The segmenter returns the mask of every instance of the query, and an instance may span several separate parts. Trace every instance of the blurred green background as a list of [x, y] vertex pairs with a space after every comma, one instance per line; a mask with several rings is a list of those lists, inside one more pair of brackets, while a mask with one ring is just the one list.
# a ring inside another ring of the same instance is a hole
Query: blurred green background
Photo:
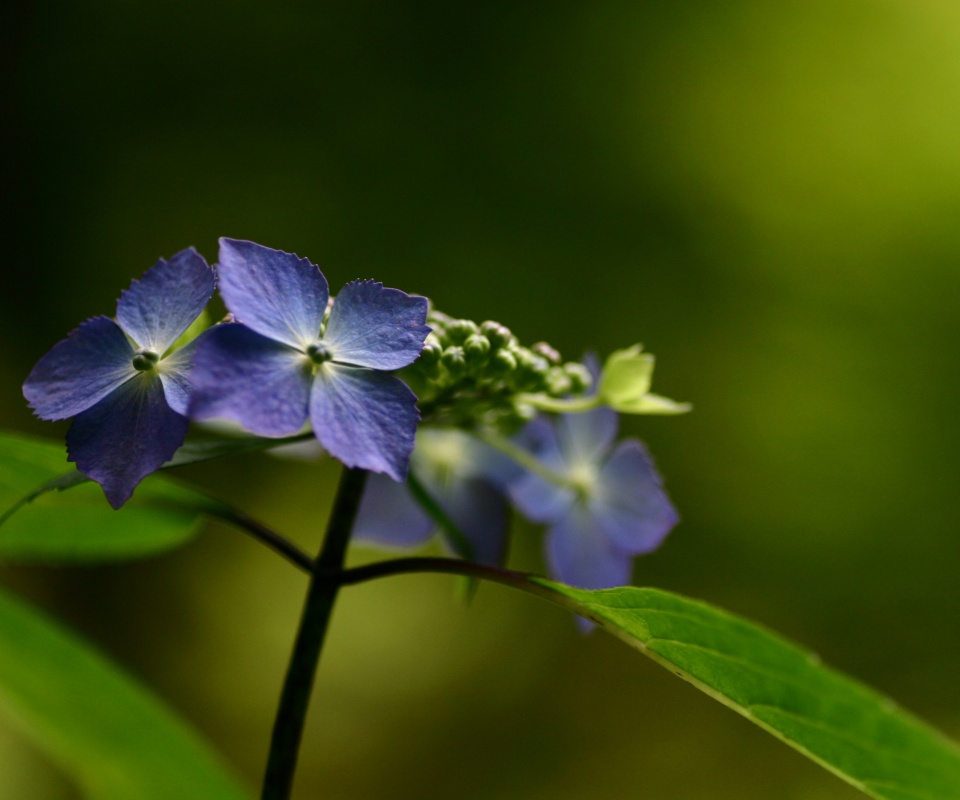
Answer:
[[[113, 311], [118, 292], [156, 260], [193, 244], [213, 261], [222, 234], [305, 254], [322, 266], [334, 289], [359, 276], [430, 296], [448, 314], [501, 320], [528, 342], [545, 339], [569, 356], [642, 342], [659, 357], [655, 391], [696, 404], [688, 417], [631, 419], [623, 427], [648, 441], [684, 520], [659, 552], [638, 562], [634, 580], [703, 598], [780, 629], [960, 738], [960, 591], [958, 374], [955, 351], [960, 333], [960, 5], [942, 0], [864, 0], [490, 3], [408, 2], [102, 2], [31, 4], [8, 26], [5, 266], [0, 306], [0, 425], [55, 438], [66, 428], [32, 419], [17, 388], [35, 361], [83, 318]], [[580, 637], [563, 611], [488, 585], [468, 609], [454, 602], [451, 577], [414, 576], [357, 587], [343, 594], [315, 694], [296, 797], [362, 798], [720, 798], [852, 799], [860, 794], [607, 635]], [[1, 578], [97, 642], [196, 724], [254, 786], [260, 778], [275, 703], [306, 581], [233, 531], [212, 527], [194, 545], [164, 557], [126, 565], [69, 569], [3, 568]], [[336, 472], [332, 464], [301, 465], [260, 456], [193, 468], [190, 477], [316, 549]], [[1, 797], [55, 800], [78, 797], [57, 770], [0, 719]], [[513, 565], [539, 569], [539, 533], [517, 525]]]

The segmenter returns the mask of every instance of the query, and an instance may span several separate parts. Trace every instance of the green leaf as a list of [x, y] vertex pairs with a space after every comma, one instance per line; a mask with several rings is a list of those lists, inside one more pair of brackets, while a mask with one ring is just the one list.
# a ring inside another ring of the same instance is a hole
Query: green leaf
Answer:
[[641, 352], [641, 344], [628, 348], [615, 351], [608, 356], [604, 364], [598, 391], [604, 401], [613, 404], [641, 397], [648, 392], [651, 386], [654, 366], [654, 356]]
[[20, 510], [6, 518], [0, 526], [0, 560], [50, 562], [98, 561], [140, 557], [175, 547], [189, 540], [198, 531], [201, 520], [200, 510], [206, 498], [168, 481], [153, 476], [144, 482], [121, 511], [114, 511], [106, 501], [99, 486], [90, 482], [69, 464], [62, 444], [0, 432], [0, 511]]
[[83, 642], [21, 600], [0, 589], [0, 709], [79, 784], [88, 800], [170, 800], [174, 798], [202, 798], [206, 800], [248, 800], [250, 798], [197, 735], [150, 693]]
[[884, 800], [957, 800], [960, 796], [960, 751], [956, 744], [866, 686], [822, 665], [815, 655], [754, 624], [709, 605], [658, 590], [631, 587], [593, 591], [581, 590], [540, 579], [528, 579], [537, 594], [576, 611], [771, 733], [870, 796]]
[[688, 403], [680, 403], [649, 393], [652, 381], [655, 360], [653, 355], [641, 352], [641, 345], [612, 352], [605, 361], [597, 392], [598, 401], [621, 413], [642, 414], [675, 414], [684, 413], [692, 409]]

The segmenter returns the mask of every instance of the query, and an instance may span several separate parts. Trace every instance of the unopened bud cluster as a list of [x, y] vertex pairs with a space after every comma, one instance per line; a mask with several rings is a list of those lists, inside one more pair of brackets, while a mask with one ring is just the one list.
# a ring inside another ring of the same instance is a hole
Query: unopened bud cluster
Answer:
[[579, 362], [563, 362], [559, 353], [545, 342], [523, 347], [508, 328], [492, 320], [478, 324], [470, 320], [452, 318], [436, 310], [430, 310], [426, 323], [433, 329], [425, 342], [420, 358], [413, 366], [422, 416], [458, 425], [470, 425], [480, 421], [503, 430], [512, 430], [533, 418], [535, 410], [521, 398], [526, 394], [539, 394], [557, 398], [581, 394], [591, 386], [590, 372]]

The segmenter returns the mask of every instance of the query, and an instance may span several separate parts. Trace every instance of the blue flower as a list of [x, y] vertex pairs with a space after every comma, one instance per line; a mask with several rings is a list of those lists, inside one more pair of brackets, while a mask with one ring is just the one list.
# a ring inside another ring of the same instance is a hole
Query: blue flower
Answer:
[[215, 273], [192, 247], [166, 261], [162, 259], [120, 296], [115, 320], [100, 315], [83, 323], [41, 359], [25, 381], [22, 392], [37, 415], [46, 421], [75, 417], [67, 435], [68, 460], [75, 461], [79, 470], [101, 485], [110, 504], [117, 509], [131, 496], [138, 483], [172, 457], [184, 440], [189, 422], [185, 416], [190, 398], [188, 375], [192, 345], [167, 354], [170, 348], [204, 308], [215, 290]]
[[324, 326], [329, 297], [328, 285], [320, 270], [306, 259], [250, 242], [221, 238], [218, 275], [225, 304], [239, 322], [217, 326], [206, 335], [196, 355], [192, 380], [196, 391], [189, 414], [196, 419], [227, 418], [262, 436], [283, 436], [299, 432], [309, 417], [314, 433], [326, 450], [347, 465], [384, 473], [397, 480], [405, 479], [419, 418], [414, 393], [399, 379], [382, 371], [404, 367], [416, 360], [429, 329], [425, 324], [428, 301], [372, 281], [353, 281], [342, 288]]
[[[410, 468], [427, 492], [462, 533], [472, 552], [472, 560], [495, 565], [503, 563], [506, 553], [506, 537], [509, 509], [504, 487], [521, 471], [514, 463], [463, 431], [452, 428], [423, 428], [418, 432]], [[379, 476], [370, 476], [353, 530], [353, 539], [396, 548], [417, 547], [427, 542], [437, 530], [437, 524], [412, 495], [409, 487]]]
[[542, 418], [528, 425], [522, 434], [543, 466], [558, 477], [555, 482], [529, 471], [510, 486], [510, 496], [522, 513], [532, 521], [549, 525], [545, 544], [548, 570], [559, 581], [591, 590], [629, 584], [633, 557], [655, 549], [679, 519], [663, 488], [662, 481], [646, 449], [638, 440], [628, 439], [613, 447], [618, 425], [617, 413], [605, 407], [587, 412], [560, 416], [554, 425]]

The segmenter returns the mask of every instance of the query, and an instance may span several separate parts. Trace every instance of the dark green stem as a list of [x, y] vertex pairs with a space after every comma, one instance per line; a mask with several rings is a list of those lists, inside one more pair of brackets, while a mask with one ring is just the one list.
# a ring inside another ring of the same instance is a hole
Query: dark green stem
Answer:
[[397, 575], [417, 573], [436, 573], [451, 574], [486, 580], [530, 591], [529, 585], [532, 575], [455, 558], [431, 557], [411, 557], [382, 561], [342, 570], [329, 576], [343, 585], [352, 585], [375, 579]]
[[341, 478], [326, 534], [309, 588], [274, 725], [261, 800], [286, 800], [290, 797], [299, 748], [311, 692], [325, 636], [338, 591], [342, 583], [338, 577], [343, 565], [350, 534], [359, 506], [367, 474], [364, 470], [346, 469]]
[[[205, 513], [240, 529], [305, 572], [310, 573], [314, 572], [314, 563], [310, 556], [280, 534], [241, 511], [206, 495], [206, 503], [202, 508]], [[184, 503], [183, 508], [189, 511], [196, 508]]]

